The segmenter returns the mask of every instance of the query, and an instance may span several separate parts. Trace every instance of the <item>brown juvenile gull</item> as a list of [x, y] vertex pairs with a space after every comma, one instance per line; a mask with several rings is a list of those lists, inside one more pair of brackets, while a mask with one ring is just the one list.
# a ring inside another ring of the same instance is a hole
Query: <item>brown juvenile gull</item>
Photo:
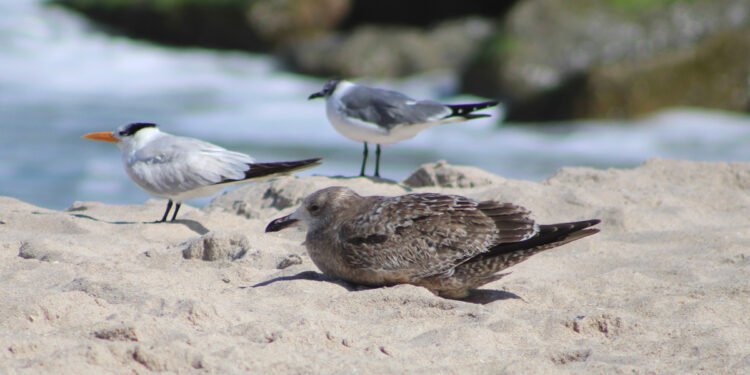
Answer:
[[298, 224], [307, 230], [305, 245], [313, 262], [324, 274], [354, 283], [375, 286], [391, 285], [405, 283], [422, 286], [441, 296], [452, 298], [468, 297], [470, 290], [506, 276], [498, 272], [523, 261], [536, 253], [597, 233], [598, 229], [589, 227], [598, 224], [599, 219], [539, 226], [530, 217], [530, 212], [521, 206], [493, 201], [478, 202], [462, 196], [429, 193], [411, 194], [392, 197], [374, 196], [363, 197], [346, 187], [329, 187], [310, 194], [294, 213], [274, 220], [266, 227], [266, 232], [274, 232]]

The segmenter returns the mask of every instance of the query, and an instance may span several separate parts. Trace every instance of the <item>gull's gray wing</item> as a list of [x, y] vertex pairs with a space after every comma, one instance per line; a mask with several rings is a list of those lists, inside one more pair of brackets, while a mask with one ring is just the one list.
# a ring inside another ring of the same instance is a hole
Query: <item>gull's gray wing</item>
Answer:
[[369, 123], [377, 124], [390, 130], [397, 126], [433, 122], [451, 114], [452, 110], [439, 102], [427, 100], [415, 100], [401, 93], [394, 91], [356, 85], [347, 91], [340, 99], [344, 105], [343, 112], [349, 117], [356, 118]]
[[166, 195], [178, 193], [218, 183], [227, 180], [239, 180], [245, 178], [245, 171], [249, 168], [248, 163], [253, 162], [252, 158], [245, 154], [229, 151], [216, 145], [195, 139], [165, 134], [141, 149], [128, 159], [124, 160], [131, 168], [130, 174], [134, 181], [145, 190], [156, 195]]
[[337, 242], [343, 250], [343, 258], [351, 268], [375, 268], [390, 271], [407, 271], [413, 275], [423, 277], [447, 273], [451, 273], [455, 266], [477, 255], [485, 252], [498, 243], [524, 240], [534, 235], [538, 229], [524, 208], [510, 204], [501, 204], [493, 201], [479, 202], [460, 196], [429, 194], [411, 194], [390, 198], [382, 198], [354, 220], [344, 223], [339, 230]]

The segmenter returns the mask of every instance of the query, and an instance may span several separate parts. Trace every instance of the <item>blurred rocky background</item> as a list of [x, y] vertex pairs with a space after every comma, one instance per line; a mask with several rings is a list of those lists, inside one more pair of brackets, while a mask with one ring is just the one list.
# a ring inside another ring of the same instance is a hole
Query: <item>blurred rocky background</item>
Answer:
[[750, 0], [550, 0], [406, 1], [384, 0], [54, 0], [58, 4], [84, 14], [112, 32], [174, 45], [243, 50], [275, 54], [287, 70], [322, 77], [401, 77], [437, 70], [449, 70], [458, 75], [462, 92], [502, 99], [506, 105], [506, 122], [538, 122], [593, 118], [632, 118], [670, 107], [690, 106], [744, 112], [750, 111]]

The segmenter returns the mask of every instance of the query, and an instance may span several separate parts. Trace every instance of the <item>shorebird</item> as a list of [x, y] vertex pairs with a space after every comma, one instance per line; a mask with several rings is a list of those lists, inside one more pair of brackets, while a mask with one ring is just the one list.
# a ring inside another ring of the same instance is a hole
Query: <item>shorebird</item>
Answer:
[[129, 177], [142, 189], [153, 196], [168, 199], [167, 207], [160, 222], [165, 222], [174, 202], [175, 208], [171, 221], [174, 221], [183, 201], [199, 197], [209, 196], [219, 191], [228, 185], [247, 182], [286, 174], [319, 165], [320, 158], [292, 161], [264, 163], [255, 163], [249, 155], [227, 150], [219, 146], [193, 138], [177, 136], [162, 132], [152, 123], [133, 123], [121, 127], [113, 132], [98, 132], [86, 134], [82, 138], [116, 143], [122, 152], [122, 162]]
[[423, 130], [433, 125], [449, 122], [462, 121], [491, 116], [487, 114], [476, 114], [472, 112], [497, 105], [498, 101], [490, 101], [467, 104], [444, 104], [430, 100], [415, 100], [399, 92], [360, 85], [344, 80], [331, 80], [326, 83], [321, 91], [311, 94], [308, 100], [325, 96], [327, 117], [336, 131], [347, 138], [364, 143], [363, 160], [359, 176], [364, 176], [368, 153], [368, 142], [377, 144], [376, 153], [375, 177], [379, 177], [379, 171], [381, 144], [390, 144], [414, 137]]
[[405, 283], [422, 286], [443, 297], [466, 298], [471, 290], [508, 275], [497, 273], [524, 260], [537, 253], [597, 233], [598, 229], [589, 227], [598, 224], [600, 219], [545, 225], [540, 225], [530, 218], [530, 212], [524, 208], [513, 204], [490, 201], [479, 202], [462, 196], [426, 193], [402, 195], [393, 197], [371, 196], [364, 197], [345, 187], [329, 187], [310, 194], [294, 213], [274, 220], [267, 225], [266, 232], [273, 232], [298, 225], [307, 230], [304, 244], [313, 262], [324, 274], [357, 284], [380, 286]]

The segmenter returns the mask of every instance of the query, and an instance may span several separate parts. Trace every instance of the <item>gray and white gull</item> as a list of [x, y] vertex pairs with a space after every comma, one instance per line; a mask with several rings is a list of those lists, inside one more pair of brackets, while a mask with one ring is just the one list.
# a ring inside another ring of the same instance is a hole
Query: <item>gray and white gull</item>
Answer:
[[415, 100], [402, 93], [353, 83], [345, 80], [331, 80], [326, 83], [321, 91], [311, 94], [308, 99], [324, 97], [326, 101], [326, 111], [328, 119], [336, 131], [349, 139], [364, 143], [363, 160], [359, 176], [364, 176], [368, 153], [368, 143], [376, 143], [376, 161], [374, 177], [379, 177], [381, 144], [390, 144], [411, 138], [430, 126], [442, 123], [462, 121], [490, 116], [486, 114], [477, 114], [473, 112], [497, 105], [498, 101], [490, 101], [466, 104], [444, 104], [430, 100]]

